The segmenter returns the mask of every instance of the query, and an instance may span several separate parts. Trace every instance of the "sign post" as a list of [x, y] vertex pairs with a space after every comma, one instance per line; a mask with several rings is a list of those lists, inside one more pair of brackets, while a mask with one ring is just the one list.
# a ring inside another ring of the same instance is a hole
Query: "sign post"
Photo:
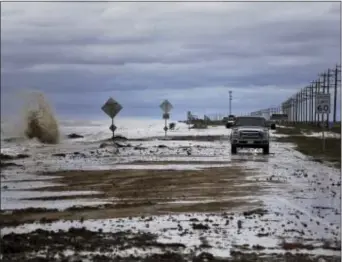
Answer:
[[329, 94], [319, 93], [321, 94], [316, 94], [316, 113], [322, 115], [322, 148], [324, 153], [325, 151], [325, 136], [324, 132], [325, 130], [324, 115], [327, 114], [327, 116], [330, 112], [330, 105], [331, 107], [330, 100], [330, 94], [328, 93]]
[[190, 110], [189, 112], [188, 110], [187, 115], [188, 128], [190, 131], [191, 125], [192, 115]]
[[115, 131], [117, 128], [114, 124], [114, 117], [121, 111], [123, 107], [116, 101], [112, 98], [110, 97], [105, 104], [101, 107], [102, 111], [103, 111], [111, 118], [112, 122], [111, 126], [109, 128], [112, 132], [112, 137], [114, 143], [114, 135]]
[[163, 114], [163, 118], [165, 121], [164, 132], [165, 130], [165, 138], [167, 135], [168, 128], [167, 125], [167, 121], [170, 117], [170, 114], [169, 114], [173, 107], [171, 103], [167, 100], [164, 100], [160, 106], [161, 110], [162, 108]]

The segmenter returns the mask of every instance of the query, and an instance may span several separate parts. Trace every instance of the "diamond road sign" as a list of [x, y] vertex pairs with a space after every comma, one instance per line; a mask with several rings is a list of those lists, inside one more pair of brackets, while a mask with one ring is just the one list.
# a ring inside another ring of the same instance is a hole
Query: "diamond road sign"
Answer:
[[316, 113], [322, 113], [329, 114], [330, 112], [330, 94], [317, 94], [316, 97]]
[[122, 110], [122, 106], [116, 101], [112, 98], [109, 98], [105, 104], [103, 105], [101, 109], [111, 118], [113, 118]]
[[165, 112], [163, 113], [168, 113], [172, 110], [173, 106], [172, 105], [168, 100], [164, 100], [162, 104], [161, 103], [160, 108]]
[[108, 128], [113, 132], [116, 132], [114, 131], [118, 128], [113, 124]]

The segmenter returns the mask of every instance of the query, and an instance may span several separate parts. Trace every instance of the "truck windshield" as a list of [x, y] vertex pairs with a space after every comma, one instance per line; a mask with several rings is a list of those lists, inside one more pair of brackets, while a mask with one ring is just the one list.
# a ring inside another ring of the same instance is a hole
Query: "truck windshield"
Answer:
[[242, 118], [237, 118], [235, 122], [235, 126], [261, 126], [265, 127], [266, 126], [266, 122], [264, 118], [246, 117]]

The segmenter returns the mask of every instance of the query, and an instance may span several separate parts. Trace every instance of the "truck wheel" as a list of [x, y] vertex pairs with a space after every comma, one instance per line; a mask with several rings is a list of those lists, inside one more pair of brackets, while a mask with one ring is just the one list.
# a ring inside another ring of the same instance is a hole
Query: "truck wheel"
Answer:
[[226, 125], [226, 128], [230, 128], [231, 126], [228, 122]]
[[264, 154], [268, 155], [269, 153], [269, 144], [267, 147], [266, 145], [263, 149], [263, 154]]
[[237, 147], [233, 145], [231, 147], [231, 154], [236, 154], [237, 152]]

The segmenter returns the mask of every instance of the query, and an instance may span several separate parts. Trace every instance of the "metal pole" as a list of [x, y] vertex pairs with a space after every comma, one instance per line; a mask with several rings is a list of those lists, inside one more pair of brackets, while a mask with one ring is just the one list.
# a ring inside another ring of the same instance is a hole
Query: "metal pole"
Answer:
[[291, 124], [293, 120], [293, 100], [294, 99], [290, 98], [290, 104], [289, 104], [291, 116], [290, 119]]
[[301, 97], [300, 92], [296, 93], [298, 94], [298, 122], [301, 122], [301, 99], [300, 101]]
[[232, 91], [229, 91], [229, 115], [231, 115], [232, 111], [231, 112], [231, 108], [232, 104], [231, 106], [232, 100]]
[[297, 112], [296, 107], [296, 94], [293, 99], [293, 124], [297, 123], [296, 122], [296, 114], [297, 116], [296, 110]]
[[[112, 139], [114, 142], [115, 135], [114, 137], [114, 132], [115, 132], [114, 128], [112, 128]], [[114, 127], [114, 118], [112, 118], [112, 127]]]
[[165, 138], [167, 135], [167, 119], [165, 117]]
[[300, 122], [299, 121], [299, 93], [297, 93], [296, 96], [296, 123]]
[[304, 90], [305, 90], [305, 123], [308, 123], [309, 121], [310, 115], [310, 111], [308, 107], [310, 103], [309, 104], [308, 89], [310, 87], [306, 86]]

